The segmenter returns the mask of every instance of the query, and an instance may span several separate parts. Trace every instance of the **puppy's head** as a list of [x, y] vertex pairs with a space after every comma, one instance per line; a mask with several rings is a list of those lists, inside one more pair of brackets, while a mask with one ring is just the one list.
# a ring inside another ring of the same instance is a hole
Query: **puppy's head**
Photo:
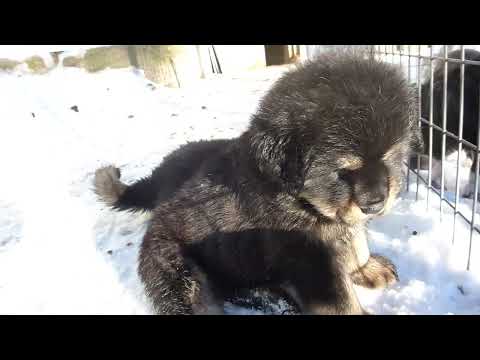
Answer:
[[265, 97], [253, 119], [248, 133], [252, 153], [261, 172], [298, 199], [299, 203], [328, 218], [352, 224], [386, 212], [391, 206], [401, 187], [403, 162], [407, 159], [411, 150], [420, 151], [423, 146], [416, 110], [416, 97], [398, 70], [388, 65], [360, 55], [344, 54], [327, 54], [283, 76]]

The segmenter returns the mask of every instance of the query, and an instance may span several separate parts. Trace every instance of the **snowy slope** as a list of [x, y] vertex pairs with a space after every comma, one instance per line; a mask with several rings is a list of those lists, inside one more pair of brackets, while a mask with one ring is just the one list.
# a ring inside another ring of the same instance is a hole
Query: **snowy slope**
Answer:
[[[124, 179], [128, 182], [148, 173], [170, 151], [189, 140], [235, 137], [245, 129], [259, 99], [284, 68], [272, 68], [247, 74], [241, 78], [212, 77], [189, 88], [171, 89], [155, 86], [130, 69], [112, 70], [91, 74], [75, 68], [58, 69], [41, 76], [17, 73], [0, 75], [0, 153], [2, 168], [0, 179], [0, 314], [149, 314], [150, 310], [136, 274], [136, 257], [149, 215], [117, 214], [98, 204], [90, 188], [94, 170], [102, 164], [113, 163], [121, 167]], [[398, 266], [401, 282], [389, 289], [374, 291], [359, 289], [360, 298], [368, 310], [381, 314], [447, 314], [480, 313], [479, 246], [472, 248], [477, 259], [471, 272], [464, 272], [469, 233], [458, 234], [455, 247], [451, 247], [451, 217], [447, 216], [441, 224], [438, 219], [437, 200], [427, 212], [424, 201], [415, 202], [413, 193], [407, 193], [397, 204], [391, 214], [372, 223], [370, 233], [372, 249], [390, 257]], [[228, 313], [256, 313], [227, 306]]]

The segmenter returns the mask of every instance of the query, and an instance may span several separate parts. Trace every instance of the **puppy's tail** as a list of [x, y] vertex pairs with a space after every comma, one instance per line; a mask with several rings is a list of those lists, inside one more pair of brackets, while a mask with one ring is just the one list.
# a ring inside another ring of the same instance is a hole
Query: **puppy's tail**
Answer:
[[120, 181], [121, 172], [119, 168], [109, 165], [96, 170], [94, 180], [94, 191], [101, 201], [107, 205], [117, 210], [142, 211], [152, 211], [155, 205], [155, 190], [152, 182], [150, 178], [142, 179], [131, 185], [127, 185]]

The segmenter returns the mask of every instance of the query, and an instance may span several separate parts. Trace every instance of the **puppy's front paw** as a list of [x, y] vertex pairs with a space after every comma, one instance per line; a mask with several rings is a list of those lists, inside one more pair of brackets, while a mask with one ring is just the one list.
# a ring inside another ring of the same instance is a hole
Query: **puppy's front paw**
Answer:
[[392, 262], [386, 258], [380, 255], [371, 255], [366, 264], [351, 275], [354, 283], [361, 286], [369, 288], [383, 288], [393, 284], [399, 280], [396, 269]]

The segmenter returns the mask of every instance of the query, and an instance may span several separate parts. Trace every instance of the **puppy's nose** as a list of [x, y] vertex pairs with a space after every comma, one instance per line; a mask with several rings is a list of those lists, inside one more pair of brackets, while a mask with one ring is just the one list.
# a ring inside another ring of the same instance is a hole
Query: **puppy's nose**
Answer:
[[384, 207], [384, 198], [383, 196], [375, 199], [370, 200], [367, 204], [360, 206], [361, 211], [367, 215], [376, 214], [382, 211]]

